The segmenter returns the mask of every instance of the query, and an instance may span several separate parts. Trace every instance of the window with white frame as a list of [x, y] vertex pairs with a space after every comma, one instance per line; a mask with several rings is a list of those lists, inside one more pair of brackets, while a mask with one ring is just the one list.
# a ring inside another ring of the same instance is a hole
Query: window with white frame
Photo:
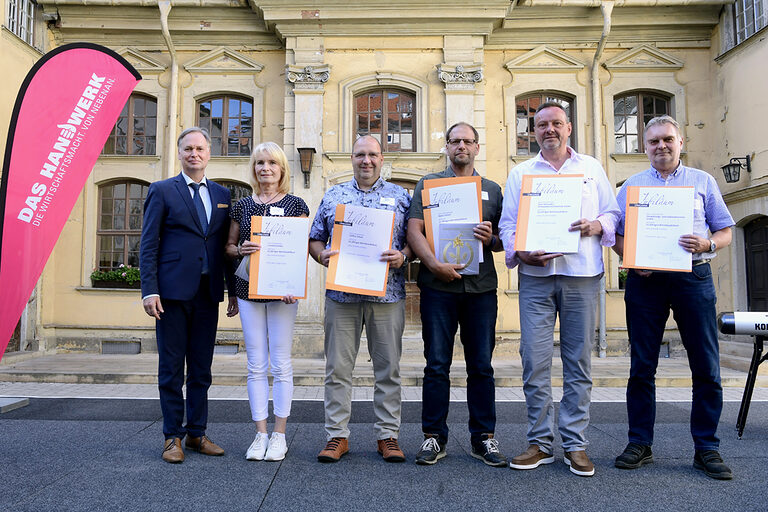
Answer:
[[751, 36], [764, 27], [768, 21], [765, 7], [764, 0], [737, 0], [733, 5], [734, 22], [735, 28], [736, 44], [739, 44]]
[[34, 25], [35, 11], [37, 7], [37, 2], [30, 0], [7, 0], [7, 18], [6, 20], [8, 29], [30, 45], [34, 45]]

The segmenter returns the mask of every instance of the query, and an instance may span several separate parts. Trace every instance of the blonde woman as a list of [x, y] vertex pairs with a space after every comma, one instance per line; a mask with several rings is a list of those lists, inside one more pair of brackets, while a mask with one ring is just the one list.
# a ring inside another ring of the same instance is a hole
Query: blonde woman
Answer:
[[[248, 460], [278, 461], [283, 459], [287, 451], [285, 435], [287, 419], [290, 413], [293, 389], [293, 380], [291, 352], [294, 324], [297, 312], [297, 300], [289, 294], [278, 300], [248, 298], [248, 281], [236, 277], [236, 290], [246, 349], [248, 370], [247, 387], [252, 418], [256, 425], [257, 435], [245, 454]], [[230, 258], [240, 258], [260, 251], [260, 245], [250, 241], [251, 216], [281, 216], [308, 217], [309, 209], [301, 198], [288, 194], [290, 173], [287, 157], [281, 148], [273, 142], [264, 142], [255, 148], [250, 158], [249, 167], [251, 171], [250, 180], [254, 191], [253, 195], [242, 199], [232, 208], [230, 232], [226, 250]], [[271, 366], [273, 378], [273, 400], [275, 419], [273, 435], [268, 437], [267, 428], [269, 385], [267, 375], [267, 366]]]

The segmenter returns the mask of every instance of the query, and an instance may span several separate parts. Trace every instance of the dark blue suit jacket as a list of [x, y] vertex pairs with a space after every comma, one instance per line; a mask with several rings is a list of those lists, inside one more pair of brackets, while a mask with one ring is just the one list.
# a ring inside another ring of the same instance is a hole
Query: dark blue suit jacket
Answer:
[[175, 177], [150, 184], [144, 207], [144, 215], [140, 247], [140, 266], [142, 295], [159, 294], [161, 299], [190, 300], [195, 296], [200, 284], [203, 256], [204, 251], [208, 255], [211, 297], [217, 301], [223, 301], [224, 280], [226, 276], [229, 291], [233, 297], [235, 292], [233, 267], [224, 252], [230, 225], [230, 191], [208, 179], [208, 189], [211, 200], [211, 215], [207, 233], [204, 235], [191, 195], [190, 190], [181, 174]]

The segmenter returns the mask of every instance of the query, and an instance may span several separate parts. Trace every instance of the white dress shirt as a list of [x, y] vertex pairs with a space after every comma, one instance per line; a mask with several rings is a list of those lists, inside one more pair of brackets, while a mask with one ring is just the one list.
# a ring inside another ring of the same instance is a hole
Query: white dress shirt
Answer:
[[[206, 214], [208, 222], [210, 223], [211, 213], [211, 209], [212, 209], [210, 196], [208, 188], [208, 182], [206, 177], [204, 176], [200, 183], [200, 184], [205, 186], [199, 187], [199, 191], [200, 195]], [[193, 187], [188, 186], [192, 183], [195, 183], [186, 173], [182, 172], [182, 176], [186, 183], [189, 191], [192, 198], [194, 197], [194, 191]]]
[[[519, 272], [528, 275], [542, 277], [556, 275], [579, 277], [589, 277], [598, 275], [604, 271], [602, 256], [602, 246], [611, 247], [615, 242], [615, 230], [621, 212], [616, 201], [614, 191], [600, 163], [590, 156], [579, 154], [568, 146], [569, 157], [558, 171], [539, 152], [535, 157], [514, 167], [510, 172], [505, 188], [501, 218], [499, 224], [500, 235], [504, 245], [506, 254], [506, 264], [510, 268], [520, 265]], [[518, 211], [522, 181], [522, 175], [566, 175], [581, 174], [585, 176], [582, 191], [581, 218], [599, 221], [602, 226], [602, 236], [580, 237], [578, 253], [567, 254], [553, 259], [544, 267], [531, 266], [520, 261], [514, 248]]]

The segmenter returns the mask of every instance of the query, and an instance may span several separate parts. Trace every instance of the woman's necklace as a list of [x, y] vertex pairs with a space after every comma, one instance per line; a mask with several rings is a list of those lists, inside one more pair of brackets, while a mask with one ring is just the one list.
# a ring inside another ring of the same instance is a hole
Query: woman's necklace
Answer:
[[256, 197], [260, 203], [265, 205], [268, 204], [274, 200], [280, 193], [280, 191], [279, 191], [276, 193], [271, 197], [268, 200], [264, 201], [261, 199], [260, 195], [257, 195]]

